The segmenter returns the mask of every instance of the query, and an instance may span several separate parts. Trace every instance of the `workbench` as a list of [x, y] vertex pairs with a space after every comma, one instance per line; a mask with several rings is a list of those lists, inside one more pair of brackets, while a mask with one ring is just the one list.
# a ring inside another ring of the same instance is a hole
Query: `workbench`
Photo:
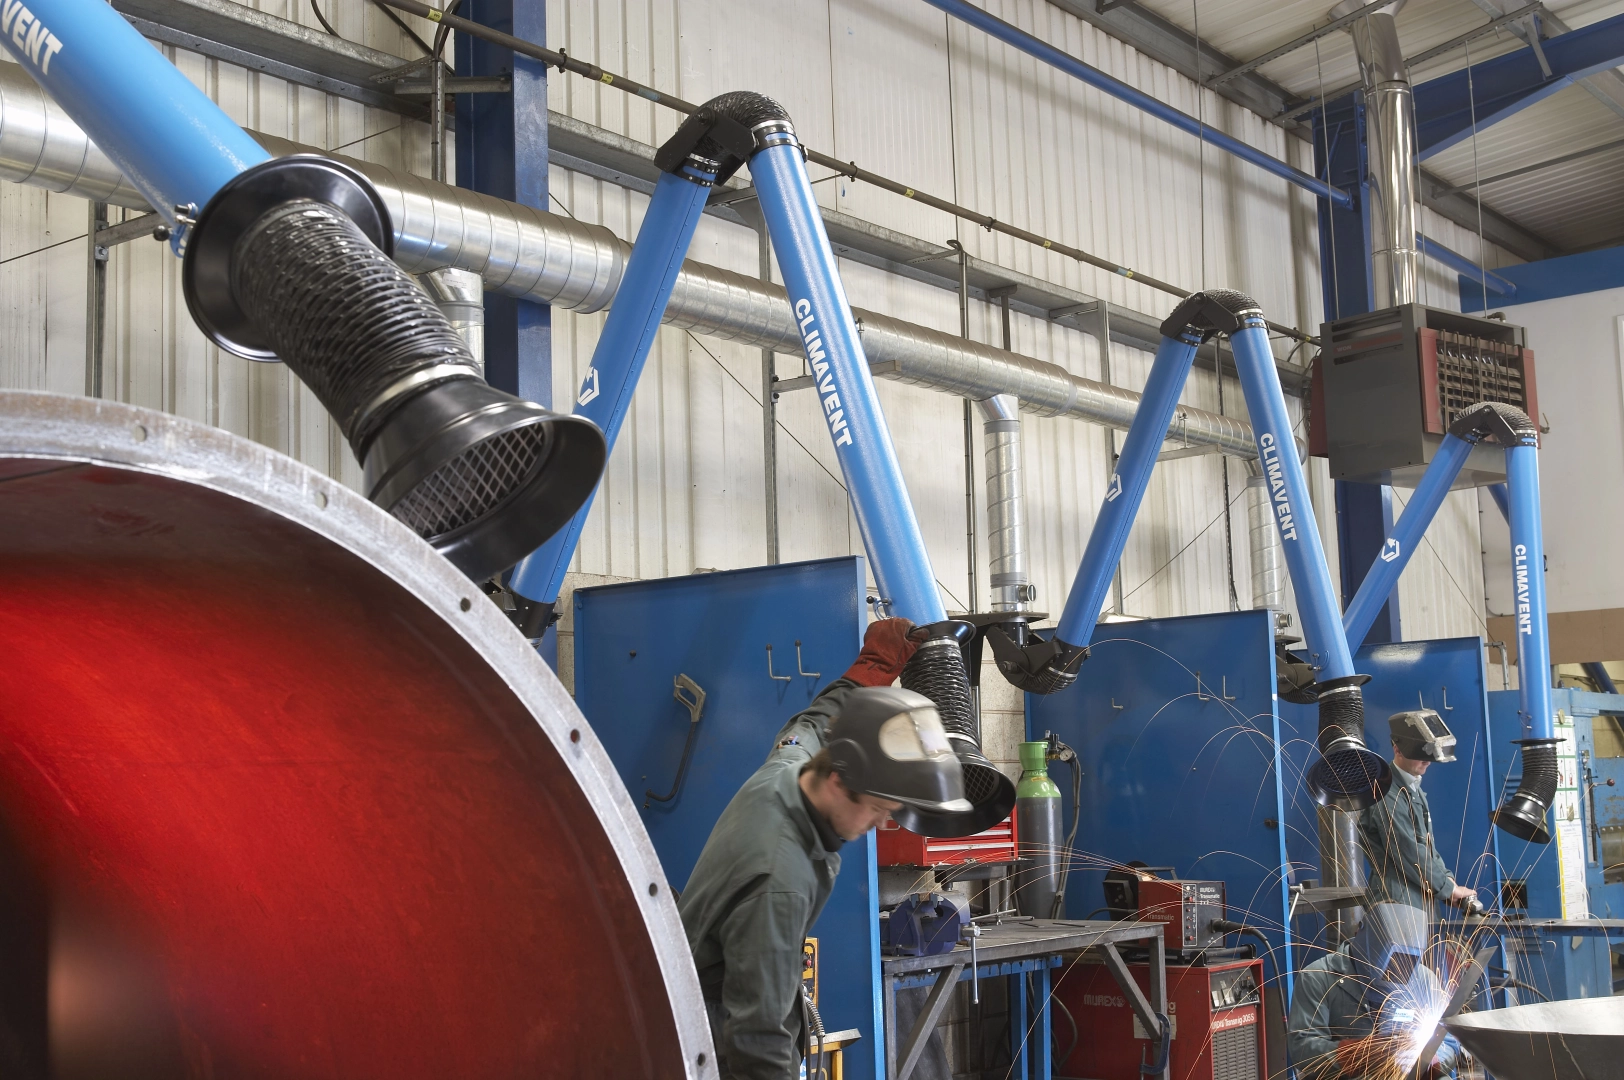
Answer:
[[[1166, 958], [1163, 924], [1142, 922], [1019, 919], [981, 927], [974, 948], [964, 943], [938, 955], [886, 957], [881, 964], [887, 1080], [907, 1080], [917, 1064], [928, 1038], [944, 1014], [954, 985], [965, 980], [1011, 977], [1010, 1014], [1015, 1080], [1050, 1080], [1052, 1073], [1050, 1042], [1050, 970], [1063, 964], [1067, 954], [1098, 949], [1145, 1031], [1160, 1032], [1167, 1007]], [[896, 994], [899, 989], [931, 988], [923, 1008], [904, 1044], [897, 1039]], [[1117, 948], [1126, 944], [1142, 946], [1149, 951], [1150, 989], [1148, 1000]], [[1027, 1033], [1027, 975], [1037, 984], [1031, 1005], [1037, 1023]], [[1155, 1080], [1169, 1080], [1165, 1068]]]

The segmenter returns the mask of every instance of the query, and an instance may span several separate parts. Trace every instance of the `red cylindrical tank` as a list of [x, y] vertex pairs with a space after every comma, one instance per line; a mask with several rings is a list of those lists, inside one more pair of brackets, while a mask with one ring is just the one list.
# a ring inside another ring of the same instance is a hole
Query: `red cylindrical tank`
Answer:
[[409, 531], [341, 485], [248, 441], [149, 411], [51, 395], [0, 392], [0, 1074], [8, 1078], [229, 1078], [668, 1077], [716, 1075], [697, 984], [660, 865], [605, 754], [557, 681], [489, 599]]

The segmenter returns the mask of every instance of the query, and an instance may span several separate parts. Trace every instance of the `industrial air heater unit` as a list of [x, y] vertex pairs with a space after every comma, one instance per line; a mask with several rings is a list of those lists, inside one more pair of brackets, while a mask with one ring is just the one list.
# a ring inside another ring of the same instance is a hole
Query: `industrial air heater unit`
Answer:
[[[1414, 488], [1459, 414], [1483, 402], [1510, 404], [1539, 422], [1532, 350], [1527, 349], [1524, 329], [1498, 320], [1410, 304], [1331, 321], [1322, 325], [1322, 351], [1315, 368], [1310, 409], [1310, 453], [1328, 458], [1333, 479]], [[1505, 481], [1503, 447], [1482, 442], [1473, 448], [1454, 485], [1460, 489]]]
[[0, 990], [0, 1075], [9, 1080], [170, 1080], [187, 1077], [389, 1080], [530, 1076], [715, 1078], [717, 1069], [688, 947], [659, 861], [608, 756], [554, 675], [477, 585], [400, 520], [328, 477], [253, 442], [163, 413], [80, 397], [0, 391]]

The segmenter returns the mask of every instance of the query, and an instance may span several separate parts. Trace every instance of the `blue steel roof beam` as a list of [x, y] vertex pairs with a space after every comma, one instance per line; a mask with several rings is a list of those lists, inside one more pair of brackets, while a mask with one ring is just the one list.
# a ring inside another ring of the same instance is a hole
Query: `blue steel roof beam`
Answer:
[[1423, 161], [1471, 136], [1474, 98], [1477, 130], [1482, 130], [1579, 81], [1624, 63], [1624, 14], [1543, 41], [1543, 53], [1552, 73], [1548, 79], [1533, 48], [1525, 49], [1474, 65], [1469, 73], [1464, 69], [1416, 86], [1413, 91], [1418, 123], [1418, 155]]
[[[1610, 70], [1578, 80], [1578, 84], [1611, 111], [1624, 119], [1624, 75], [1617, 70]], [[1507, 25], [1511, 33], [1543, 52], [1540, 43], [1544, 37], [1569, 33], [1572, 28], [1553, 12], [1540, 10], [1535, 17], [1520, 19]], [[1480, 9], [1492, 15], [1515, 0], [1472, 0]]]

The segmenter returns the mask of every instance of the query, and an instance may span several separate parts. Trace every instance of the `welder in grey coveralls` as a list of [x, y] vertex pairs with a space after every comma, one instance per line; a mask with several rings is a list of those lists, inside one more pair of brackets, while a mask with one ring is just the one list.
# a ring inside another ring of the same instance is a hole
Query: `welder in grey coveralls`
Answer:
[[1430, 917], [1435, 917], [1434, 899], [1475, 906], [1475, 891], [1456, 882], [1438, 853], [1427, 798], [1420, 782], [1429, 765], [1454, 761], [1455, 739], [1435, 710], [1420, 710], [1396, 714], [1389, 719], [1394, 749], [1394, 781], [1383, 799], [1362, 812], [1359, 827], [1361, 843], [1372, 867], [1366, 894], [1369, 903], [1394, 902], [1420, 909]]
[[803, 1045], [801, 1003], [803, 941], [830, 895], [840, 865], [839, 847], [877, 827], [904, 804], [928, 811], [960, 812], [972, 809], [963, 796], [961, 771], [933, 704], [923, 696], [890, 687], [916, 648], [907, 619], [889, 619], [871, 625], [858, 660], [780, 731], [768, 760], [736, 794], [715, 825], [678, 904], [699, 975], [724, 1080], [789, 1080], [798, 1074]]

